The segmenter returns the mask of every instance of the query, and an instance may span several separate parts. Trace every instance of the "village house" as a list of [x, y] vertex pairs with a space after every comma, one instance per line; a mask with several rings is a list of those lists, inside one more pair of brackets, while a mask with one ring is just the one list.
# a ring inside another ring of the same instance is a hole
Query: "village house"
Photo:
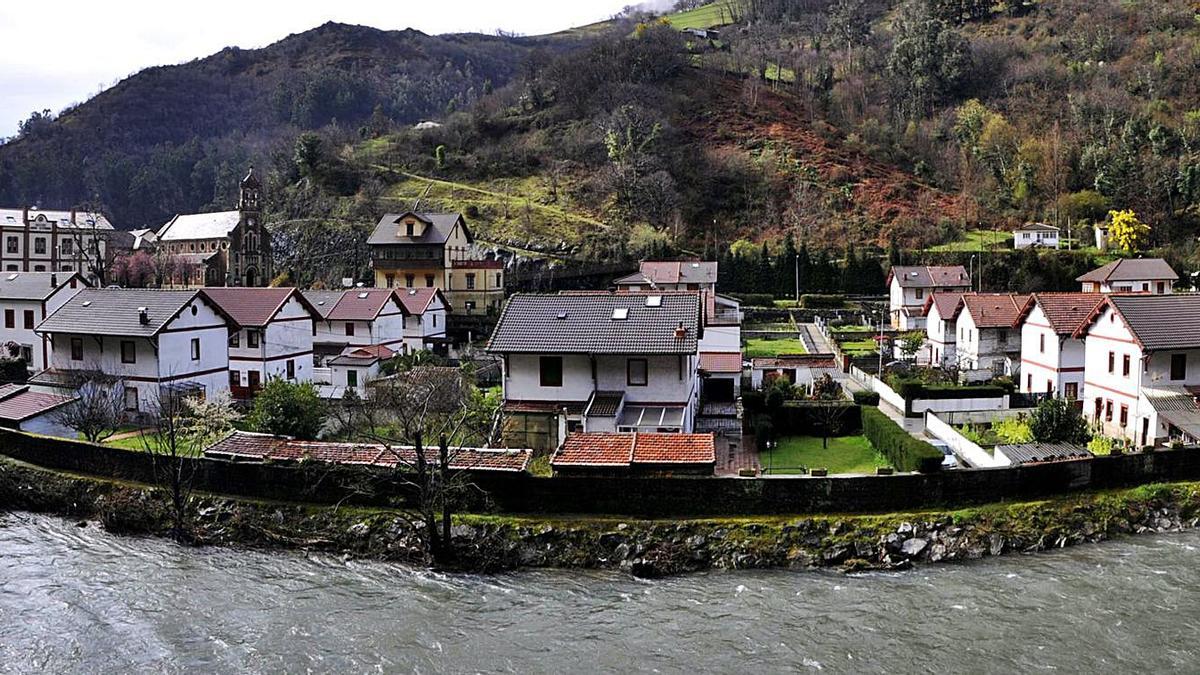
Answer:
[[1073, 335], [1105, 296], [1097, 293], [1034, 293], [1026, 302], [1014, 326], [1021, 332], [1021, 357], [1019, 391], [1026, 394], [1047, 393], [1078, 401], [1083, 389], [1085, 358], [1084, 341]]
[[971, 290], [971, 280], [965, 268], [958, 266], [893, 266], [888, 275], [890, 320], [893, 328], [906, 331], [923, 329], [925, 324], [923, 310], [927, 296], [939, 292], [967, 292]]
[[98, 372], [115, 379], [124, 387], [126, 407], [129, 412], [152, 410], [164, 386], [207, 397], [229, 388], [228, 317], [206, 296], [196, 290], [82, 289], [38, 326], [36, 332], [50, 340], [48, 369], [31, 378], [30, 384], [52, 391], [74, 388], [78, 379]]
[[383, 363], [394, 357], [398, 352], [386, 346], [380, 345], [347, 346], [341, 354], [328, 360], [327, 364], [331, 372], [329, 387], [321, 387], [321, 397], [341, 399], [349, 392], [353, 392], [362, 399], [368, 396], [368, 383], [380, 376]]
[[1045, 223], [1027, 223], [1013, 231], [1014, 249], [1021, 249], [1033, 247], [1059, 249], [1059, 228]]
[[812, 385], [826, 374], [838, 378], [842, 372], [834, 358], [828, 355], [815, 354], [785, 355], [773, 357], [756, 357], [751, 360], [751, 387], [756, 390], [761, 390], [780, 379], [803, 388], [807, 392], [811, 393]]
[[967, 381], [982, 381], [998, 376], [1014, 376], [1019, 369], [1019, 356], [1021, 352], [1021, 333], [1013, 327], [1028, 297], [1028, 295], [983, 293], [966, 293], [961, 299], [955, 317], [955, 354], [961, 378]]
[[108, 262], [109, 240], [116, 231], [108, 219], [101, 213], [76, 210], [42, 210], [35, 207], [0, 208], [0, 239], [4, 239], [0, 251], [0, 269], [6, 272], [78, 272], [91, 283], [96, 283]]
[[1167, 294], [1163, 295], [1111, 295], [1099, 304], [1074, 334], [1085, 343], [1084, 390], [1084, 415], [1108, 437], [1127, 439], [1137, 446], [1160, 444], [1170, 439], [1200, 442], [1200, 410], [1195, 402], [1200, 390], [1200, 294]]
[[942, 368], [956, 368], [958, 364], [956, 348], [957, 334], [956, 317], [964, 292], [935, 292], [927, 297], [923, 309], [926, 327], [925, 361], [932, 366]]
[[407, 353], [424, 350], [434, 351], [444, 354], [449, 340], [447, 334], [447, 325], [451, 308], [440, 289], [425, 287], [396, 289], [395, 293], [406, 310], [406, 315], [404, 319], [402, 352]]
[[456, 313], [468, 316], [497, 311], [504, 298], [505, 278], [503, 264], [500, 260], [489, 259], [476, 247], [474, 238], [461, 214], [419, 213], [385, 213], [368, 239], [375, 286], [381, 288], [440, 288]]
[[314, 367], [313, 344], [313, 327], [320, 319], [320, 314], [296, 288], [227, 288], [203, 288], [203, 295], [229, 318], [228, 350], [229, 366], [229, 387], [235, 399], [250, 399], [271, 377], [296, 382], [312, 381]]
[[243, 286], [250, 287], [267, 286], [274, 274], [271, 236], [261, 217], [261, 182], [251, 168], [240, 184], [240, 195], [236, 210], [209, 213], [176, 215], [159, 229], [152, 241], [169, 264], [165, 271], [166, 285], [180, 287]]
[[508, 418], [507, 434], [512, 446], [555, 449], [569, 431], [631, 431], [692, 432], [699, 397], [698, 346], [703, 332], [700, 297], [696, 294], [611, 294], [514, 295], [500, 315], [487, 349], [502, 358], [503, 405]]
[[555, 451], [550, 462], [556, 475], [618, 476], [623, 475], [713, 475], [716, 461], [714, 438], [711, 433], [689, 434], [641, 432], [628, 433], [574, 432], [567, 436], [562, 446]]
[[1082, 284], [1082, 293], [1127, 293], [1131, 292], [1157, 294], [1173, 293], [1174, 284], [1179, 277], [1166, 261], [1160, 258], [1148, 258], [1144, 259], [1117, 259], [1075, 279]]
[[5, 384], [0, 386], [0, 428], [23, 431], [37, 434], [75, 439], [79, 433], [62, 423], [56, 414], [59, 409], [78, 400], [75, 396], [33, 390], [28, 384]]
[[43, 337], [35, 332], [36, 326], [87, 285], [80, 273], [64, 272], [11, 272], [0, 275], [0, 310], [4, 316], [0, 333], [0, 346], [14, 343], [20, 356], [25, 361], [31, 373], [39, 372], [47, 367], [49, 344]]
[[[406, 308], [393, 289], [364, 288], [335, 291], [313, 290], [302, 292], [321, 319], [314, 324], [313, 332], [314, 352], [317, 365], [323, 365], [327, 359], [339, 355], [349, 346], [383, 345], [404, 352]], [[431, 324], [437, 321], [437, 315], [433, 314]]]

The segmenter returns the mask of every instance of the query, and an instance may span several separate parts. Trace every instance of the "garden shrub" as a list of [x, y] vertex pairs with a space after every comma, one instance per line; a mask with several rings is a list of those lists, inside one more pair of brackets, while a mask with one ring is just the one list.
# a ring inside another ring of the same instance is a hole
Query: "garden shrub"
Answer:
[[856, 404], [862, 405], [879, 406], [880, 397], [877, 392], [867, 391], [855, 391], [852, 395], [853, 399]]
[[880, 453], [889, 460], [896, 469], [902, 471], [919, 471], [925, 473], [940, 471], [943, 458], [942, 453], [928, 443], [918, 440], [877, 409], [872, 407], [861, 408], [863, 434]]
[[803, 294], [801, 297], [801, 307], [808, 309], [839, 309], [845, 307], [845, 298], [840, 295], [812, 294]]
[[774, 296], [770, 294], [760, 293], [741, 293], [734, 296], [744, 305], [749, 306], [772, 307], [774, 304]]

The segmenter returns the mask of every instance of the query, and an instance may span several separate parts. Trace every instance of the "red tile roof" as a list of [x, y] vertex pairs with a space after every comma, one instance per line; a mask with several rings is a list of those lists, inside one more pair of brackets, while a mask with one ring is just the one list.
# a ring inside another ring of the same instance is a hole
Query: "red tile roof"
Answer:
[[552, 466], [568, 466], [627, 467], [636, 464], [710, 464], [716, 462], [713, 434], [638, 433], [592, 433], [570, 433], [551, 461]]
[[228, 316], [240, 326], [247, 327], [262, 327], [268, 324], [294, 293], [303, 306], [315, 315], [306, 299], [294, 288], [213, 287], [200, 290], [206, 296]]
[[928, 316], [932, 309], [936, 307], [941, 320], [947, 320], [953, 316], [958, 305], [962, 298], [967, 293], [961, 292], [935, 292], [927, 297], [923, 310], [924, 315]]
[[395, 296], [392, 289], [354, 289], [345, 291], [337, 303], [329, 312], [325, 318], [329, 320], [352, 321], [374, 321], [386, 306], [387, 302]]
[[1021, 294], [965, 294], [962, 299], [962, 310], [970, 313], [972, 320], [977, 328], [1010, 328], [1015, 324], [1029, 296]]
[[[239, 431], [235, 431], [205, 449], [205, 457], [246, 461], [281, 461], [288, 462], [311, 461], [330, 463], [392, 467], [417, 463], [417, 454], [413, 448], [404, 446], [387, 447], [381, 444], [313, 441], [301, 441], [289, 438]], [[531, 450], [521, 450], [479, 448], [453, 449], [449, 464], [455, 470], [505, 471], [512, 472], [524, 471], [531, 456]], [[436, 448], [430, 448], [426, 455], [427, 461], [436, 462]]]
[[400, 288], [395, 290], [396, 295], [410, 315], [422, 315], [429, 307], [435, 297], [441, 297], [443, 306], [450, 308], [438, 288], [422, 287], [420, 288]]
[[0, 387], [0, 419], [17, 422], [25, 420], [50, 411], [60, 406], [75, 400], [75, 398], [40, 392], [31, 391], [27, 385], [20, 385], [8, 384]]
[[1035, 306], [1040, 306], [1052, 329], [1059, 335], [1071, 335], [1085, 322], [1092, 312], [1105, 298], [1105, 294], [1095, 293], [1035, 293], [1028, 299], [1017, 321], [1018, 325], [1024, 321]]
[[825, 355], [798, 355], [794, 356], [762, 357], [754, 357], [751, 361], [753, 369], [788, 368], [804, 367], [813, 368], [837, 368], [837, 363], [835, 359]]
[[738, 352], [701, 352], [699, 360], [699, 366], [700, 370], [711, 373], [740, 373], [742, 370], [742, 355]]

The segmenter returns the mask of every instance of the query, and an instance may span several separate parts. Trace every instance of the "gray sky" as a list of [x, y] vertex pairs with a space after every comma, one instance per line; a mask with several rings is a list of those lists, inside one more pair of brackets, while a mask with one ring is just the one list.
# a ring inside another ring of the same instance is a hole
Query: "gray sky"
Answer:
[[607, 19], [632, 0], [395, 0], [386, 3], [363, 0], [292, 0], [288, 2], [257, 0], [1, 0], [0, 5], [0, 115], [0, 137], [15, 135], [18, 123], [35, 110], [49, 109], [56, 113], [70, 104], [81, 102], [136, 71], [149, 66], [180, 63], [212, 54], [227, 46], [262, 47], [290, 34], [304, 31], [329, 21], [367, 25], [383, 29], [414, 28], [430, 34], [470, 31], [492, 33], [498, 28], [531, 36]]

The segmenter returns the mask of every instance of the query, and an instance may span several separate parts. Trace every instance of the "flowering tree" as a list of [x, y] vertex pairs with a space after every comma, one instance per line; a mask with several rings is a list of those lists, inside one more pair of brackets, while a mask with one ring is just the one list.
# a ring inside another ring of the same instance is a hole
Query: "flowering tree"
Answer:
[[156, 282], [158, 277], [158, 265], [154, 258], [144, 251], [138, 251], [130, 255], [121, 255], [114, 260], [112, 272], [112, 280], [128, 288], [140, 288], [148, 286]]
[[1146, 244], [1150, 233], [1150, 226], [1141, 222], [1132, 210], [1113, 210], [1109, 212], [1110, 223], [1108, 227], [1109, 239], [1111, 243], [1127, 253], [1133, 253]]

